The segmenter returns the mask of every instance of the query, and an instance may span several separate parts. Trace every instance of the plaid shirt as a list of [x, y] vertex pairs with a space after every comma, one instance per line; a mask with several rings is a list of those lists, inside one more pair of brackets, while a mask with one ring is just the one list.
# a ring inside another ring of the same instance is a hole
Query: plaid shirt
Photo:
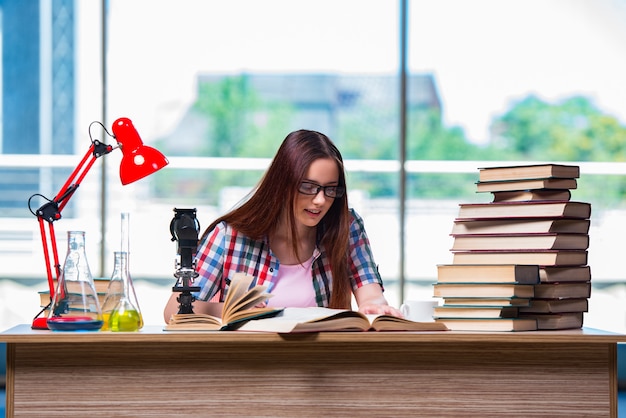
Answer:
[[[233, 229], [223, 221], [215, 227], [200, 244], [196, 257], [196, 269], [199, 275], [194, 284], [202, 289], [194, 295], [198, 300], [207, 301], [219, 294], [219, 298], [223, 300], [227, 284], [234, 273], [243, 272], [256, 278], [258, 284], [266, 284], [270, 293], [276, 284], [280, 263], [270, 250], [268, 239], [253, 240]], [[348, 270], [353, 291], [366, 284], [375, 283], [382, 285], [382, 281], [373, 258], [368, 238], [365, 231], [362, 218], [353, 210], [351, 210], [352, 219], [350, 227], [349, 244], [349, 261]], [[314, 252], [314, 261], [312, 265], [312, 278], [318, 306], [328, 306], [332, 287], [332, 275], [328, 257], [322, 245], [318, 245]]]

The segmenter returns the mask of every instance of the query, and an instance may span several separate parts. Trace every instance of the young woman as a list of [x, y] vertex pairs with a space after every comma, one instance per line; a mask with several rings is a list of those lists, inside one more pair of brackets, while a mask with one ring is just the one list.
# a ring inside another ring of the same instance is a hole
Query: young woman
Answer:
[[[353, 294], [360, 312], [403, 316], [396, 308], [389, 306], [383, 294], [382, 281], [373, 258], [362, 219], [355, 211], [348, 208], [345, 175], [341, 154], [328, 137], [318, 132], [306, 130], [299, 130], [289, 134], [282, 143], [269, 168], [255, 189], [243, 204], [214, 221], [202, 235], [196, 257], [198, 277], [193, 285], [201, 287], [193, 304], [194, 313], [215, 313], [215, 302], [222, 302], [231, 276], [238, 272], [244, 272], [257, 278], [257, 284], [268, 284], [268, 289], [274, 296], [267, 301], [269, 306], [292, 307], [323, 306], [334, 308], [350, 309]], [[177, 293], [172, 293], [164, 311], [166, 321], [178, 310]]]

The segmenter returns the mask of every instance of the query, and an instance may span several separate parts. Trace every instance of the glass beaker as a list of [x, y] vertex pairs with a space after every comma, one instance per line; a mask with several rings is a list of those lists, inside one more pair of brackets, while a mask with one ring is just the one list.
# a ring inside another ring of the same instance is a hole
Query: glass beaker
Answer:
[[90, 331], [99, 330], [103, 323], [101, 310], [85, 251], [85, 231], [68, 231], [67, 253], [61, 275], [58, 281], [47, 322], [48, 328], [52, 330], [63, 331]]
[[128, 253], [124, 251], [114, 253], [115, 264], [113, 272], [103, 304], [102, 310], [104, 322], [102, 330], [119, 331], [137, 331], [143, 327], [143, 320], [130, 274], [128, 266]]
[[123, 277], [125, 293], [128, 303], [125, 300], [117, 309], [117, 316], [114, 320], [116, 329], [111, 329], [114, 331], [133, 331], [135, 319], [136, 319], [135, 310], [138, 317], [139, 324], [137, 329], [141, 329], [144, 324], [143, 319], [131, 275], [130, 270], [130, 213], [126, 212], [121, 212], [121, 252], [126, 254], [126, 263], [121, 270]]

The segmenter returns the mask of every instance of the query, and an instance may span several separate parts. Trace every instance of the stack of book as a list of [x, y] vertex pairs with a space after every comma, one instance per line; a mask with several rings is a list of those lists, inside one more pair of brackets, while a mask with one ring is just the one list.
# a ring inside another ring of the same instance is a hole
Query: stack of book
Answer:
[[[100, 306], [102, 307], [107, 292], [110, 279], [108, 278], [94, 278], [93, 280], [96, 292], [99, 302]], [[51, 301], [49, 289], [44, 291], [40, 291], [38, 292], [40, 300], [40, 307], [43, 308], [47, 307]], [[56, 291], [57, 282], [54, 281], [54, 286]], [[48, 310], [45, 311], [48, 312]]]
[[494, 198], [491, 202], [461, 204], [452, 229], [453, 243], [453, 264], [439, 265], [437, 281], [434, 285], [434, 297], [443, 298], [443, 305], [435, 309], [435, 320], [446, 324], [452, 330], [484, 330], [491, 331], [546, 330], [580, 328], [583, 324], [583, 313], [587, 311], [591, 288], [591, 273], [587, 261], [591, 207], [589, 203], [571, 200], [571, 190], [576, 188], [580, 167], [555, 164], [484, 168], [479, 170], [478, 192], [490, 192]]

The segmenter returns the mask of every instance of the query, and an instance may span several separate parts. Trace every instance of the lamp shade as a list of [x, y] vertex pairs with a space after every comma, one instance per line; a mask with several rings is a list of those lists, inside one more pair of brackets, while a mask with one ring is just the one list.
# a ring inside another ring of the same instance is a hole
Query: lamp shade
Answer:
[[112, 127], [113, 133], [119, 145], [123, 155], [120, 165], [120, 179], [122, 184], [126, 185], [141, 179], [159, 170], [164, 167], [169, 163], [166, 157], [160, 152], [154, 148], [144, 145], [137, 131], [129, 118], [119, 118], [114, 122]]

